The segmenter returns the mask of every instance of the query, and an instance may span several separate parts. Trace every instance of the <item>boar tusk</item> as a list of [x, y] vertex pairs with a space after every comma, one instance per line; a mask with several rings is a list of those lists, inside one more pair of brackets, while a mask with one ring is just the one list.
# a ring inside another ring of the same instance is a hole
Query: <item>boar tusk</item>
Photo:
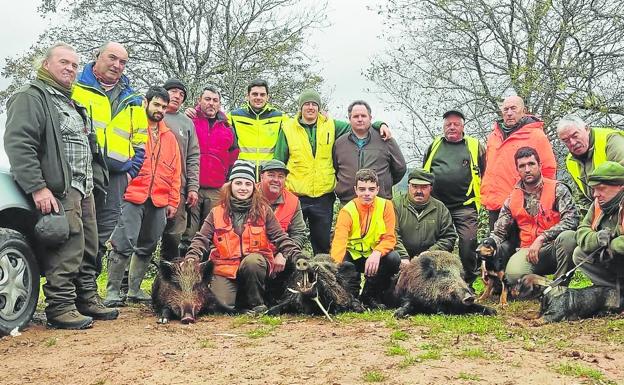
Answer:
[[333, 322], [333, 320], [330, 316], [327, 311], [323, 306], [320, 301], [318, 295], [312, 299], [319, 307], [325, 315], [329, 320], [331, 322]]
[[300, 294], [300, 292], [295, 290], [291, 288], [288, 288], [286, 289], [292, 293], [296, 294]]

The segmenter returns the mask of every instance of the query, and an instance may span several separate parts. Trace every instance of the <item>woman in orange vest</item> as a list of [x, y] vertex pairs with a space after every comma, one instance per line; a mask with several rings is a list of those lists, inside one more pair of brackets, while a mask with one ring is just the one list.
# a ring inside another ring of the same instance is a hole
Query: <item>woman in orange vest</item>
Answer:
[[[245, 309], [254, 314], [260, 314], [267, 310], [264, 300], [266, 282], [274, 267], [274, 257], [271, 244], [288, 259], [294, 261], [301, 257], [301, 250], [284, 232], [274, 214], [255, 185], [255, 168], [253, 164], [240, 160], [235, 162], [230, 174], [229, 181], [221, 188], [221, 201], [211, 211], [193, 240], [187, 255], [193, 255], [200, 258], [210, 250], [209, 258], [214, 264], [214, 275], [211, 285], [212, 291], [223, 306], [240, 310]], [[239, 286], [243, 291], [243, 295], [238, 295]]]

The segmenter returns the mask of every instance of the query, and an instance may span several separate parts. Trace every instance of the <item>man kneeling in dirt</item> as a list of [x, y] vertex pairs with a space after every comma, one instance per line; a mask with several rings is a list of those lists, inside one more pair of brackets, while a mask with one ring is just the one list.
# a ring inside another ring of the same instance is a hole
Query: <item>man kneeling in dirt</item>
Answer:
[[398, 272], [401, 261], [399, 254], [393, 250], [396, 245], [394, 206], [391, 201], [378, 197], [379, 187], [377, 174], [372, 169], [361, 169], [356, 174], [356, 198], [346, 204], [339, 212], [330, 254], [336, 263], [342, 263], [343, 270], [352, 272], [348, 277], [350, 291], [357, 297], [360, 287], [361, 273], [365, 273], [366, 279], [360, 298], [364, 306], [374, 309], [384, 308], [380, 302], [382, 293], [388, 288], [391, 282], [391, 277]]
[[621, 287], [624, 274], [624, 166], [616, 162], [607, 161], [596, 168], [590, 175], [587, 183], [592, 187], [595, 200], [590, 207], [587, 214], [583, 219], [576, 232], [576, 241], [578, 245], [573, 254], [573, 261], [577, 265], [583, 262], [593, 252], [595, 257], [579, 267], [588, 277], [595, 286], [602, 286], [616, 288]]
[[543, 275], [556, 273], [556, 276], [562, 275], [571, 268], [567, 255], [572, 253], [575, 243], [564, 237], [558, 237], [563, 231], [577, 228], [579, 215], [568, 187], [557, 181], [543, 177], [541, 171], [541, 162], [537, 151], [530, 147], [521, 147], [514, 155], [517, 170], [521, 178], [505, 201], [489, 238], [484, 241], [480, 246], [489, 247], [493, 250], [498, 248], [497, 253], [506, 252], [501, 246], [506, 241], [513, 223], [518, 225], [520, 237], [520, 247], [511, 257], [506, 265], [505, 274], [508, 283], [513, 284], [525, 275], [533, 273]]
[[[268, 202], [276, 217], [283, 231], [287, 233], [294, 243], [302, 249], [307, 238], [306, 233], [306, 227], [302, 212], [301, 205], [297, 196], [284, 188], [286, 178], [289, 172], [285, 164], [279, 160], [269, 160], [260, 167], [260, 182], [258, 186], [263, 196]], [[273, 277], [268, 281], [267, 290], [267, 295], [270, 303], [273, 300], [277, 301], [282, 295], [285, 289], [286, 280], [293, 270], [296, 261], [288, 260], [273, 247], [275, 255], [275, 265], [273, 271]]]

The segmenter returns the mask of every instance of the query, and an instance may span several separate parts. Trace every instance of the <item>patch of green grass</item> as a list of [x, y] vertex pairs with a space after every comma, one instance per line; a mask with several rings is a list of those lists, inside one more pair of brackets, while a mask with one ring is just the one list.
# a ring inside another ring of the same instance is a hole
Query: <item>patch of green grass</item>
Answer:
[[363, 379], [364, 381], [369, 383], [378, 382], [383, 382], [386, 378], [386, 377], [381, 371], [377, 370], [368, 370], [370, 371], [366, 371], [363, 375]]
[[259, 323], [270, 326], [274, 326], [275, 327], [281, 325], [283, 321], [281, 317], [277, 316], [276, 317], [265, 315], [264, 315], [259, 318]]
[[414, 364], [422, 361], [420, 358], [410, 355], [409, 355], [405, 357], [404, 358], [398, 365], [399, 368], [403, 369], [408, 367], [414, 365]]
[[268, 326], [270, 327], [265, 326], [263, 327], [259, 327], [246, 333], [247, 337], [248, 337], [252, 339], [256, 339], [265, 337], [271, 334], [271, 332], [276, 328], [274, 327]]
[[44, 344], [45, 347], [52, 347], [56, 345], [57, 343], [57, 338], [55, 337], [50, 337], [46, 339], [43, 344]]
[[432, 349], [434, 350], [428, 350], [423, 353], [420, 354], [416, 357], [422, 360], [439, 360], [441, 357], [441, 351], [436, 349]]
[[390, 339], [394, 341], [405, 341], [409, 338], [409, 334], [405, 331], [401, 330], [396, 330], [392, 332], [390, 336]]
[[457, 377], [458, 379], [470, 381], [480, 381], [482, 380], [480, 376], [477, 375], [464, 372], [460, 372]]
[[442, 334], [449, 335], [465, 335], [469, 334], [484, 335], [493, 335], [499, 340], [507, 340], [510, 338], [508, 326], [498, 317], [475, 315], [417, 315], [410, 318], [413, 325], [428, 328], [429, 333], [436, 335]]
[[574, 288], [582, 288], [591, 286], [592, 284], [591, 280], [579, 269], [575, 272], [575, 273], [569, 285], [569, 287]]
[[252, 323], [256, 319], [248, 315], [243, 315], [245, 314], [241, 315], [238, 315], [232, 318], [232, 327], [236, 328], [241, 326], [244, 325]]
[[563, 362], [558, 365], [555, 369], [556, 372], [563, 375], [576, 377], [579, 378], [585, 378], [604, 384], [614, 384], [613, 382], [607, 379], [602, 371], [595, 369], [579, 364], [575, 363]]
[[487, 359], [489, 356], [489, 354], [485, 352], [482, 348], [478, 347], [473, 347], [469, 348], [466, 348], [461, 351], [460, 354], [461, 357], [475, 359]]
[[385, 326], [390, 329], [399, 329], [400, 326], [398, 321], [396, 318], [392, 317], [392, 318], [386, 320], [385, 322]]
[[216, 347], [216, 345], [210, 340], [205, 339], [203, 340], [198, 341], [199, 348], [204, 349], [211, 348], [211, 349]]
[[475, 293], [479, 294], [483, 293], [484, 289], [485, 289], [485, 285], [483, 281], [479, 276], [473, 283], [472, 286], [475, 291]]
[[620, 344], [624, 344], [624, 319], [613, 319], [606, 322], [603, 327], [595, 329], [600, 335], [600, 339], [606, 342], [612, 342]]
[[389, 356], [407, 356], [409, 352], [408, 351], [407, 349], [395, 343], [394, 343], [390, 345], [386, 351], [386, 355]]
[[373, 311], [366, 311], [362, 313], [348, 312], [337, 315], [335, 319], [343, 323], [351, 323], [355, 321], [382, 322], [388, 322], [393, 319], [393, 312], [388, 310], [377, 310]]

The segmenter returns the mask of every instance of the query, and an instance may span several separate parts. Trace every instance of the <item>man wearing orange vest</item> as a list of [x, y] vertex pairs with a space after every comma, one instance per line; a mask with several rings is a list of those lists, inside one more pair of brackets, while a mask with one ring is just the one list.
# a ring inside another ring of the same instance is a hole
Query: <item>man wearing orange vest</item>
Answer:
[[372, 169], [360, 169], [355, 175], [356, 184], [355, 188], [356, 198], [350, 201], [339, 211], [330, 253], [333, 260], [337, 263], [342, 264], [340, 268], [345, 274], [351, 292], [357, 297], [360, 291], [361, 273], [365, 273], [366, 279], [360, 298], [364, 306], [373, 309], [383, 309], [381, 296], [391, 283], [391, 277], [399, 271], [401, 260], [399, 255], [394, 249], [396, 245], [395, 223], [396, 219], [392, 201], [378, 197], [379, 187], [377, 175]]
[[517, 96], [512, 96], [505, 99], [501, 106], [502, 120], [494, 122], [493, 130], [487, 138], [486, 161], [487, 167], [483, 176], [481, 187], [481, 204], [489, 211], [489, 222], [491, 231], [498, 216], [504, 201], [509, 195], [520, 178], [514, 166], [514, 155], [519, 148], [525, 146], [533, 146], [541, 159], [541, 173], [547, 178], [556, 179], [556, 160], [550, 143], [544, 132], [544, 123], [539, 118], [527, 114], [523, 99]]
[[[271, 207], [283, 231], [287, 233], [294, 243], [302, 249], [307, 239], [305, 222], [303, 216], [299, 198], [285, 188], [285, 181], [289, 171], [284, 163], [278, 160], [271, 160], [264, 163], [260, 168], [261, 172], [260, 177], [259, 189]], [[269, 299], [279, 299], [285, 288], [285, 282], [287, 278], [293, 270], [296, 261], [287, 261], [282, 254], [274, 250], [275, 255], [274, 259], [275, 263], [273, 273], [273, 279], [269, 280], [267, 290]]]
[[575, 229], [578, 225], [579, 216], [570, 191], [567, 186], [555, 180], [543, 177], [540, 170], [542, 166], [539, 155], [535, 149], [530, 147], [520, 147], [514, 155], [517, 172], [520, 176], [520, 180], [504, 203], [499, 216], [488, 239], [483, 242], [482, 246], [489, 247], [498, 253], [504, 253], [508, 255], [498, 255], [505, 261], [514, 248], [505, 247], [509, 237], [509, 231], [514, 223], [519, 228], [520, 248], [510, 258], [505, 270], [508, 283], [513, 284], [524, 275], [533, 273], [543, 275], [556, 273], [556, 276], [562, 275], [571, 268], [568, 256], [574, 251], [575, 243], [566, 237], [558, 237], [563, 231]]
[[123, 197], [121, 216], [111, 236], [110, 242], [112, 247], [108, 259], [108, 270], [107, 293], [104, 303], [108, 307], [124, 306], [124, 301], [120, 295], [121, 282], [126, 267], [129, 261], [128, 290], [127, 298], [129, 302], [147, 302], [152, 299], [141, 290], [140, 286], [167, 221], [175, 216], [181, 197], [180, 193], [181, 181], [181, 154], [176, 137], [163, 121], [165, 112], [170, 99], [168, 91], [161, 87], [150, 87], [145, 97], [147, 105], [145, 109], [147, 114], [149, 135], [145, 160], [138, 174], [129, 184]]
[[[579, 267], [596, 286], [618, 287], [621, 296], [624, 273], [624, 166], [616, 162], [607, 161], [595, 168], [588, 178], [588, 184], [592, 187], [595, 200], [587, 214], [581, 222], [576, 233], [576, 241], [578, 245], [573, 254], [573, 261], [577, 265], [584, 261], [591, 253], [598, 251], [593, 259]], [[602, 247], [604, 252], [598, 252]]]

